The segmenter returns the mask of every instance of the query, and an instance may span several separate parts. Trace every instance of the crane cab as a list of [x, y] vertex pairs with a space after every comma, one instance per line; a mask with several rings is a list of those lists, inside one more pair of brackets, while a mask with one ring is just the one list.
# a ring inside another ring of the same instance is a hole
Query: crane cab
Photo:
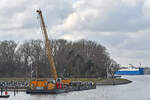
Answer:
[[43, 80], [34, 80], [36, 81], [31, 81], [30, 84], [30, 89], [35, 90], [43, 90], [47, 88], [48, 82], [49, 81]]
[[30, 89], [33, 90], [51, 90], [55, 88], [55, 84], [51, 83], [46, 80], [34, 80], [36, 81], [31, 81], [30, 84]]

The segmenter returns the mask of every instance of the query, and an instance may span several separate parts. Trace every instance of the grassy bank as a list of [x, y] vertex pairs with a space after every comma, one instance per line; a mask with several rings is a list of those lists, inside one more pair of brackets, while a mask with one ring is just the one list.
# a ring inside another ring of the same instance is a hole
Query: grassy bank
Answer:
[[74, 81], [78, 81], [87, 82], [91, 82], [91, 81], [97, 84], [98, 85], [116, 85], [125, 84], [133, 82], [132, 81], [125, 79], [121, 78], [109, 79], [104, 79], [90, 78], [73, 78], [70, 80]]
[[[109, 79], [105, 79], [91, 78], [70, 78], [71, 81], [76, 81], [89, 82], [93, 82], [97, 84], [98, 85], [117, 85], [131, 83], [132, 81], [125, 79], [121, 78]], [[10, 80], [19, 81], [23, 81], [28, 80], [28, 81], [31, 79], [27, 78], [29, 79], [21, 78], [0, 78], [0, 81], [3, 81], [1, 80], [6, 81], [12, 81]], [[50, 78], [40, 78], [40, 80], [50, 80]]]
[[98, 85], [118, 85], [131, 83], [132, 81], [125, 79], [119, 78], [121, 79], [109, 79], [103, 80], [99, 82], [95, 83]]

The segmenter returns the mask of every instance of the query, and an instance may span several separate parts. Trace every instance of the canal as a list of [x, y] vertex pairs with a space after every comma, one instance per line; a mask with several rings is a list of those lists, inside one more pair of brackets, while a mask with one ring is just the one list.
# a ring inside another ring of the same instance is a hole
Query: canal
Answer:
[[[97, 89], [84, 91], [77, 91], [66, 93], [59, 94], [55, 95], [33, 95], [27, 94], [24, 92], [20, 92], [14, 96], [14, 94], [13, 92], [9, 92], [10, 96], [7, 100], [150, 100], [150, 75], [141, 75], [137, 76], [124, 76], [122, 77], [130, 80], [133, 81], [132, 83], [123, 85], [107, 86], [97, 86]], [[0, 100], [6, 100], [1, 98]]]

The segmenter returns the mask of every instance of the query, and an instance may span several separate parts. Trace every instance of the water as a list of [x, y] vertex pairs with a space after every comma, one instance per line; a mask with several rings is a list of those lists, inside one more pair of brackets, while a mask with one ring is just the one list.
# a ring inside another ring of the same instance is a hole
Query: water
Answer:
[[[77, 91], [66, 93], [59, 94], [55, 95], [50, 94], [48, 95], [35, 95], [25, 94], [25, 92], [19, 92], [15, 97], [13, 92], [9, 92], [10, 96], [7, 100], [150, 100], [150, 75], [142, 75], [140, 76], [123, 76], [123, 77], [133, 81], [132, 83], [123, 85], [107, 86], [97, 86], [97, 89], [84, 91]], [[5, 100], [7, 99], [4, 99], [0, 98], [0, 100]]]

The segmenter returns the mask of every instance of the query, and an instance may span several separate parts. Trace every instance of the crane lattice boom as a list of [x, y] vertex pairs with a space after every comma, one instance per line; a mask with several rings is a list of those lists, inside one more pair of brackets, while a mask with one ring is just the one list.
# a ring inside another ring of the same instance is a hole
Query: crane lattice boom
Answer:
[[46, 47], [48, 56], [48, 58], [50, 65], [52, 75], [54, 80], [56, 80], [58, 78], [57, 75], [56, 69], [53, 56], [52, 55], [52, 51], [50, 45], [50, 43], [48, 37], [46, 28], [42, 14], [42, 11], [41, 10], [37, 10], [37, 12], [40, 17], [41, 24], [41, 28], [44, 34]]

